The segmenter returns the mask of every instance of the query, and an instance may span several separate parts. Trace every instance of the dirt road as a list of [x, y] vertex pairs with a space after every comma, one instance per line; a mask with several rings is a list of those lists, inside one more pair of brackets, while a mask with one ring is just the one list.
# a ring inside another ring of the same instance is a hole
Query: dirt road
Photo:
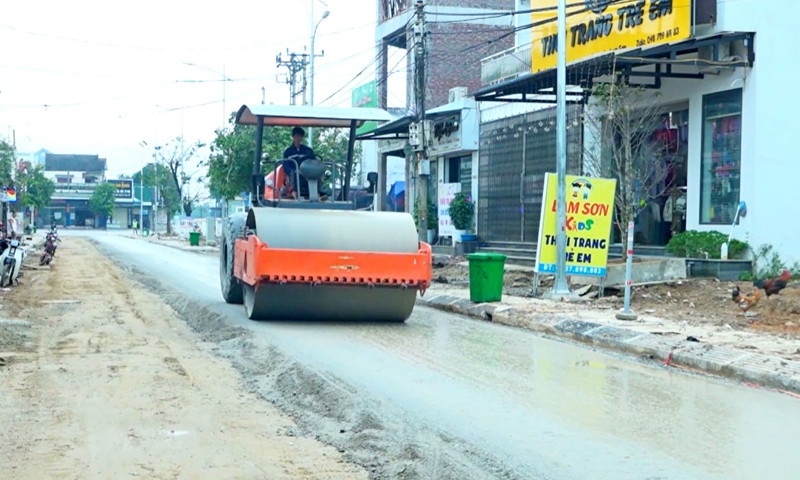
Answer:
[[293, 436], [294, 423], [268, 403], [241, 389], [239, 373], [226, 361], [214, 355], [162, 300], [126, 278], [126, 274], [102, 255], [86, 239], [65, 238], [50, 270], [26, 270], [22, 285], [0, 295], [1, 313], [0, 323], [0, 426], [0, 479], [137, 478], [175, 479], [182, 478], [268, 478], [349, 479], [368, 478], [363, 469], [344, 462], [337, 450], [310, 439]]

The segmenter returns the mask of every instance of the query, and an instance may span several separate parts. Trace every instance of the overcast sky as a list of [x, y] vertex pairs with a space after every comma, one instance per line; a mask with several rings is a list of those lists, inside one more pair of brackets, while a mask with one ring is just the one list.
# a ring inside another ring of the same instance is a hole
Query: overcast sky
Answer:
[[[225, 82], [226, 111], [233, 112], [244, 103], [260, 103], [264, 86], [267, 103], [289, 104], [289, 86], [276, 80], [276, 53], [309, 49], [311, 0], [214, 1], [142, 0], [134, 2], [70, 0], [3, 2], [0, 36], [0, 136], [9, 137], [14, 129], [18, 152], [32, 152], [41, 148], [64, 154], [97, 154], [108, 159], [109, 176], [135, 173], [146, 158], [139, 142], [162, 143], [181, 134], [188, 140], [211, 141], [223, 121], [223, 96], [222, 69], [233, 82]], [[318, 53], [324, 49], [324, 57], [316, 59], [315, 104], [330, 106], [350, 106], [352, 88], [374, 79], [374, 64], [356, 80], [352, 79], [375, 59], [374, 36], [376, 10], [375, 0], [323, 0], [315, 0], [315, 18], [319, 20], [327, 9], [331, 15], [319, 24], [316, 40]], [[405, 106], [405, 63], [389, 79], [389, 106]], [[403, 55], [396, 51], [388, 66], [392, 68]], [[203, 68], [184, 65], [191, 62]]]

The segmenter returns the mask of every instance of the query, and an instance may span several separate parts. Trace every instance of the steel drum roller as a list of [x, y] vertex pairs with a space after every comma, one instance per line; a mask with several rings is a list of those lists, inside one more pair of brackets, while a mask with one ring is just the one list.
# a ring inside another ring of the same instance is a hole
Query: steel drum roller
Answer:
[[350, 211], [285, 209], [275, 208], [254, 208], [248, 214], [247, 227], [255, 231], [259, 239], [271, 248], [302, 250], [321, 250], [402, 253], [416, 253], [419, 248], [418, 237], [412, 216], [402, 213]]
[[[268, 248], [302, 250], [317, 250], [390, 253], [416, 253], [420, 247], [412, 216], [402, 213], [265, 208], [254, 208], [248, 214], [247, 225]], [[261, 320], [308, 320], [383, 321], [403, 322], [411, 315], [417, 296], [416, 289], [323, 284], [316, 286], [301, 284], [270, 284], [256, 286], [244, 285], [244, 303], [249, 318]]]

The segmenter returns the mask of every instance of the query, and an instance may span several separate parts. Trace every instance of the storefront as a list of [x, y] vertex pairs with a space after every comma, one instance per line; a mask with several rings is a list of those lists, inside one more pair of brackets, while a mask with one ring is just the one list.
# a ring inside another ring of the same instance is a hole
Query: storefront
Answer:
[[[637, 220], [637, 243], [645, 245], [665, 245], [673, 233], [685, 230], [715, 230], [730, 233], [740, 200], [747, 202], [747, 215], [739, 220], [733, 234], [755, 248], [766, 243], [774, 246], [786, 263], [800, 259], [790, 239], [800, 233], [800, 229], [782, 218], [780, 205], [792, 205], [791, 190], [775, 188], [781, 178], [795, 176], [795, 142], [788, 130], [796, 119], [797, 101], [789, 92], [793, 91], [791, 67], [800, 53], [785, 40], [794, 16], [751, 0], [714, 4], [713, 15], [701, 16], [698, 3], [674, 0], [672, 9], [653, 10], [662, 13], [661, 21], [679, 13], [678, 4], [682, 2], [697, 7], [688, 35], [644, 37], [643, 46], [608, 52], [586, 50], [592, 42], [585, 43], [581, 52], [570, 55], [567, 71], [569, 85], [580, 86], [586, 94], [595, 86], [616, 77], [650, 89], [663, 114], [662, 127], [653, 133], [664, 137], [668, 146], [659, 158], [669, 166], [669, 176], [665, 181], [671, 185], [644, 209]], [[553, 101], [552, 90], [555, 86], [555, 68], [546, 66], [518, 78], [482, 88], [476, 95], [476, 100], [494, 102]], [[688, 19], [675, 17], [667, 30], [685, 32]], [[645, 27], [652, 17], [645, 14]], [[756, 42], [759, 53], [756, 64]]]
[[40, 209], [39, 216], [43, 225], [50, 225], [55, 224], [61, 227], [82, 227], [93, 228], [96, 223], [96, 218], [88, 204], [88, 200], [72, 199], [54, 199], [51, 202], [50, 206]]

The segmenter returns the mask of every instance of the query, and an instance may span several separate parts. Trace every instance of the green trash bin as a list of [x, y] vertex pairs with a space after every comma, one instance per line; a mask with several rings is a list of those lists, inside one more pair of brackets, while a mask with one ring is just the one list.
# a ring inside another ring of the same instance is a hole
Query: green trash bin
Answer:
[[200, 238], [201, 234], [198, 232], [190, 232], [189, 237], [190, 242], [190, 246], [199, 246], [200, 242]]
[[148, 237], [149, 235], [149, 229], [144, 228], [142, 231], [142, 236], [144, 237]]
[[502, 297], [504, 278], [504, 266], [507, 255], [492, 253], [476, 253], [467, 255], [469, 263], [469, 272], [470, 300], [476, 303], [497, 302], [501, 301]]

